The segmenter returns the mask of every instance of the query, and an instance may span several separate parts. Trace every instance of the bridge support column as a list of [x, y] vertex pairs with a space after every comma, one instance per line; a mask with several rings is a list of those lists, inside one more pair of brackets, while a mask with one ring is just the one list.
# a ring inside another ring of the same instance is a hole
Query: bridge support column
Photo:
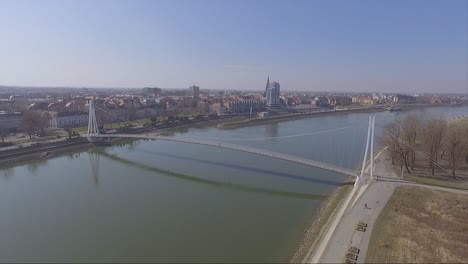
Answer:
[[365, 169], [367, 158], [369, 146], [370, 137], [371, 133], [372, 120], [372, 116], [373, 115], [369, 116], [369, 121], [367, 137], [366, 141], [365, 152], [364, 154], [362, 166], [360, 175], [357, 178], [355, 182], [354, 186], [358, 186], [360, 183], [363, 177]]
[[372, 181], [374, 178], [374, 143], [374, 137], [375, 119], [375, 114], [373, 114], [372, 117], [372, 122], [371, 126], [372, 126], [371, 130], [371, 135], [370, 152], [370, 177]]
[[97, 121], [95, 113], [94, 101], [94, 97], [89, 100], [89, 115], [88, 126], [87, 137], [88, 141], [92, 142], [93, 140], [93, 136], [99, 135], [99, 130]]

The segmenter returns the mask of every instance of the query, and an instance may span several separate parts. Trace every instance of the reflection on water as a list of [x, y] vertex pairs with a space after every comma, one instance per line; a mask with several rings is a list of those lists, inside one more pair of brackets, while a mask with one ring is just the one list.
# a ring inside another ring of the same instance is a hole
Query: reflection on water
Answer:
[[265, 137], [274, 138], [278, 137], [278, 123], [273, 123], [265, 125]]
[[7, 167], [2, 169], [1, 168], [1, 173], [3, 177], [7, 180], [11, 178], [14, 174], [14, 168], [12, 167]]
[[144, 141], [138, 140], [132, 140], [126, 144], [128, 150], [131, 151], [135, 149], [135, 147], [136, 147], [142, 143]]
[[215, 186], [223, 188], [228, 188], [243, 191], [269, 195], [276, 196], [280, 196], [292, 198], [309, 199], [315, 200], [319, 199], [324, 199], [327, 197], [323, 195], [317, 195], [305, 193], [291, 192], [258, 187], [251, 186], [218, 181], [210, 180], [176, 172], [162, 169], [154, 167], [141, 163], [136, 162], [126, 159], [116, 156], [118, 155], [109, 154], [103, 150], [100, 154], [104, 157], [140, 169], [181, 179], [193, 182]]
[[79, 158], [82, 153], [83, 152], [79, 152], [75, 153], [69, 153], [67, 156], [68, 159], [73, 160]]
[[38, 159], [40, 160], [35, 160], [27, 164], [26, 167], [30, 173], [31, 172], [32, 174], [36, 174], [38, 170], [41, 166], [46, 166], [48, 161], [47, 159]]
[[179, 155], [176, 155], [165, 152], [161, 152], [151, 151], [139, 149], [134, 151], [152, 155], [156, 155], [173, 158], [178, 160], [193, 161], [198, 163], [219, 166], [223, 168], [229, 168], [241, 170], [248, 172], [260, 173], [267, 176], [275, 176], [312, 183], [316, 183], [328, 185], [333, 186], [341, 186], [344, 184], [340, 181], [336, 181], [326, 180], [308, 177], [298, 175], [290, 173], [280, 172], [263, 168], [252, 167], [224, 162], [201, 159]]
[[94, 184], [97, 186], [99, 182], [99, 173], [100, 155], [97, 153], [93, 151], [89, 151], [88, 154], [90, 162], [91, 170], [91, 175], [93, 176]]

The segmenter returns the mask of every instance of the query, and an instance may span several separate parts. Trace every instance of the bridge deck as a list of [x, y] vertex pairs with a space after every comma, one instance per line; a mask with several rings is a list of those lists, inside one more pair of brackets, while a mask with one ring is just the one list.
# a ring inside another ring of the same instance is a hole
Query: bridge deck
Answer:
[[265, 150], [244, 146], [227, 143], [223, 143], [200, 139], [181, 138], [162, 136], [143, 135], [133, 134], [101, 134], [97, 135], [93, 135], [92, 137], [106, 138], [110, 137], [115, 138], [124, 138], [147, 139], [152, 139], [185, 143], [202, 145], [226, 149], [249, 153], [270, 157], [288, 161], [301, 164], [326, 170], [346, 175], [355, 177], [357, 176], [356, 172], [349, 169], [343, 168], [333, 165], [317, 161], [307, 159], [295, 156], [284, 154], [276, 152]]

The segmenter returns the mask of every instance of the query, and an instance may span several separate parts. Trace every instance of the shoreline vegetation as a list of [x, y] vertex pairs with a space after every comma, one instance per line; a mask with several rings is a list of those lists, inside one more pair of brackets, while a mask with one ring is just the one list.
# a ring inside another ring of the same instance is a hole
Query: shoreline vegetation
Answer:
[[386, 124], [384, 128], [386, 132], [381, 139], [383, 144], [389, 146], [392, 167], [401, 178], [425, 184], [460, 189], [468, 189], [468, 116], [461, 116], [449, 120], [445, 120], [438, 115], [426, 116], [420, 114], [412, 113], [403, 118], [395, 120]]

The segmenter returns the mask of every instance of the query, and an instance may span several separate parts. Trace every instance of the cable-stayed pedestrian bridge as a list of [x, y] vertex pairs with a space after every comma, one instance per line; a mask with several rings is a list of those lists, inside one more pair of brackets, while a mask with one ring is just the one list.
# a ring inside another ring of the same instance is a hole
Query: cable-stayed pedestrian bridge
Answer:
[[147, 139], [151, 139], [184, 143], [201, 145], [237, 151], [249, 153], [279, 159], [301, 164], [318, 168], [350, 176], [356, 177], [357, 175], [356, 171], [317, 161], [280, 153], [256, 148], [227, 143], [216, 142], [207, 140], [199, 139], [183, 138], [153, 135], [131, 134], [101, 134], [92, 136], [95, 138], [124, 138]]
[[[168, 141], [192, 144], [201, 145], [237, 151], [259, 155], [283, 160], [305, 165], [325, 170], [330, 171], [349, 176], [357, 177], [356, 184], [358, 184], [364, 173], [367, 157], [367, 151], [369, 148], [369, 143], [371, 140], [370, 156], [373, 157], [373, 146], [374, 122], [374, 117], [370, 116], [365, 152], [363, 159], [363, 164], [360, 173], [356, 171], [322, 162], [276, 152], [268, 150], [261, 149], [228, 143], [211, 141], [210, 140], [200, 139], [163, 136], [146, 134], [100, 134], [95, 113], [94, 99], [89, 100], [89, 120], [87, 137], [89, 141], [93, 141], [97, 139], [112, 138], [123, 138], [146, 139], [150, 139]], [[371, 179], [373, 174], [372, 157], [371, 159], [371, 174]]]

